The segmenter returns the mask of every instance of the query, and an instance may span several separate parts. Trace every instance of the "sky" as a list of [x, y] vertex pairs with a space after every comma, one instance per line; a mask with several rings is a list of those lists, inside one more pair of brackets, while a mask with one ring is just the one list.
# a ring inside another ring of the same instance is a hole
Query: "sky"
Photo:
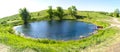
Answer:
[[120, 9], [120, 5], [118, 4], [120, 4], [120, 0], [0, 0], [0, 18], [16, 14], [18, 13], [20, 8], [22, 8], [26, 7], [28, 10], [29, 11], [31, 12], [43, 10], [48, 8], [48, 6], [52, 6], [53, 8], [57, 8], [55, 7], [60, 6], [64, 8], [65, 9], [66, 9], [71, 6], [73, 5], [76, 6], [77, 9], [83, 11], [99, 11], [112, 12], [116, 9], [118, 9], [116, 8]]

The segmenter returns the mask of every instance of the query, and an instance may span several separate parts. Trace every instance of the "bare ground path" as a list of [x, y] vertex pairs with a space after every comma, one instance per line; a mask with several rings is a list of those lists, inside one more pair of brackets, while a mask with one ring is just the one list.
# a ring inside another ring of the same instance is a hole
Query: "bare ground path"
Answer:
[[[83, 52], [120, 52], [120, 32], [116, 33], [116, 36], [113, 38], [109, 39], [106, 41], [100, 44], [90, 47], [89, 47], [82, 51]], [[108, 28], [114, 27], [118, 27], [116, 28], [120, 29], [120, 22], [118, 18], [113, 17], [112, 16], [110, 20], [107, 20], [105, 21], [111, 23], [111, 26], [108, 27], [104, 29], [104, 30]]]
[[[114, 40], [113, 40], [115, 43], [108, 47], [106, 51], [107, 52], [120, 52], [120, 34], [118, 34], [119, 36]], [[119, 28], [120, 30], [120, 22], [117, 18], [113, 18], [113, 20], [111, 20], [111, 26], [115, 26]]]
[[8, 52], [10, 49], [10, 47], [2, 44], [0, 44], [0, 52]]

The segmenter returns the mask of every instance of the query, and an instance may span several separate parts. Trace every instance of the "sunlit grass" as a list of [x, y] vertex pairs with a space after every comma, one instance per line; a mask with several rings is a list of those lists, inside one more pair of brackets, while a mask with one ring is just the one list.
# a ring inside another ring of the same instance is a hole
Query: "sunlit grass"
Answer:
[[[14, 34], [14, 32], [12, 28], [17, 25], [23, 24], [22, 23], [22, 22], [18, 16], [16, 14], [15, 16], [17, 17], [12, 16], [7, 18], [1, 19], [0, 20], [1, 20], [0, 23], [1, 23], [0, 28], [0, 43], [1, 43], [11, 46], [13, 48], [14, 52], [18, 51], [20, 52], [26, 49], [27, 48], [29, 48], [36, 51], [41, 52], [39, 51], [46, 52], [78, 52], [82, 49], [84, 49], [90, 46], [99, 44], [100, 43], [106, 40], [107, 39], [108, 39], [115, 35], [116, 32], [118, 32], [118, 30], [114, 28], [110, 28], [105, 30], [97, 30], [99, 31], [95, 34], [83, 39], [74, 40], [64, 41], [46, 40], [48, 39], [44, 40], [46, 39], [34, 39], [22, 37]], [[107, 22], [102, 21], [102, 19], [109, 19], [109, 16], [108, 16], [101, 14], [93, 12], [90, 13], [88, 18], [86, 14], [88, 12], [79, 12], [78, 15], [85, 16], [87, 17], [83, 19], [77, 19], [78, 21], [82, 21], [92, 23], [96, 25], [102, 26], [104, 27], [108, 27], [110, 24]], [[49, 20], [46, 15], [47, 15], [45, 11], [41, 11], [45, 13], [46, 14], [44, 14], [40, 12], [35, 12], [30, 14], [32, 14], [32, 18], [31, 22], [36, 21], [45, 20]], [[74, 19], [74, 18], [70, 16], [68, 17], [66, 16], [63, 18], [68, 19]], [[40, 13], [39, 15], [37, 14]]]

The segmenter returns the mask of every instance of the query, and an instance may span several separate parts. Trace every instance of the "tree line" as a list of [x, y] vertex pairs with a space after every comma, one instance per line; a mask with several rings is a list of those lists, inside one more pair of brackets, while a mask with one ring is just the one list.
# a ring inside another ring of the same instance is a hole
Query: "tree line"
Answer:
[[[59, 17], [60, 21], [61, 19], [62, 21], [65, 14], [64, 9], [61, 7], [56, 7], [56, 10], [52, 9], [52, 6], [49, 6], [47, 12], [50, 19], [53, 20], [54, 16], [55, 16]], [[77, 15], [77, 8], [74, 6], [70, 6], [72, 7], [69, 7], [67, 11], [68, 11], [68, 15], [70, 15], [74, 17]]]
[[109, 13], [109, 16], [116, 17], [120, 17], [120, 13], [119, 9], [115, 9], [114, 12]]
[[[59, 17], [60, 20], [63, 20], [63, 18], [65, 14], [65, 13], [63, 8], [59, 6], [60, 7], [56, 7], [55, 11], [52, 7], [53, 6], [49, 6], [47, 11], [48, 15], [48, 18], [49, 16], [50, 20], [53, 20], [54, 19], [54, 15], [55, 16]], [[19, 15], [23, 21], [24, 24], [26, 24], [30, 21], [31, 17], [30, 13], [28, 12], [26, 8], [22, 8], [20, 9], [19, 10]], [[72, 15], [70, 16], [75, 17], [77, 13], [77, 8], [74, 6], [70, 6], [72, 7], [69, 7], [67, 11], [68, 11], [68, 15]]]
[[120, 13], [119, 9], [115, 9], [114, 13], [113, 14], [114, 17], [119, 17], [119, 13]]
[[[59, 17], [60, 20], [63, 20], [63, 18], [65, 15], [64, 9], [63, 8], [59, 6], [60, 7], [56, 7], [56, 9], [53, 9], [52, 6], [49, 6], [47, 10], [48, 16], [50, 20], [53, 20], [55, 16]], [[19, 10], [19, 15], [23, 21], [24, 24], [26, 24], [30, 21], [31, 17], [30, 13], [28, 12], [26, 8], [22, 8], [20, 9]], [[72, 7], [68, 7], [67, 11], [67, 15], [69, 15], [73, 17], [76, 17], [77, 15], [77, 8], [74, 6], [70, 6]], [[119, 17], [120, 12], [119, 9], [115, 9], [115, 11], [111, 13], [109, 13], [110, 16]], [[101, 13], [104, 14], [104, 12]], [[106, 13], [105, 12], [105, 14], [106, 14]]]

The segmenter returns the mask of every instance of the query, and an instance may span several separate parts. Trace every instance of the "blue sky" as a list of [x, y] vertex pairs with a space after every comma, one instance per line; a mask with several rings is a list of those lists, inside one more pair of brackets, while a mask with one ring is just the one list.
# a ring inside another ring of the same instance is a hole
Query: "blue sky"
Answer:
[[0, 8], [1, 6], [0, 11], [0, 17], [3, 17], [15, 14], [17, 14], [20, 7], [21, 8], [26, 7], [30, 12], [44, 10], [42, 9], [47, 9], [49, 5], [50, 6], [53, 6], [53, 8], [57, 8], [55, 7], [60, 6], [64, 8], [65, 9], [66, 9], [71, 6], [74, 5], [76, 6], [78, 10], [82, 10], [93, 11], [100, 11], [113, 12], [116, 8], [120, 9], [120, 5], [118, 4], [120, 4], [120, 0], [0, 0]]

